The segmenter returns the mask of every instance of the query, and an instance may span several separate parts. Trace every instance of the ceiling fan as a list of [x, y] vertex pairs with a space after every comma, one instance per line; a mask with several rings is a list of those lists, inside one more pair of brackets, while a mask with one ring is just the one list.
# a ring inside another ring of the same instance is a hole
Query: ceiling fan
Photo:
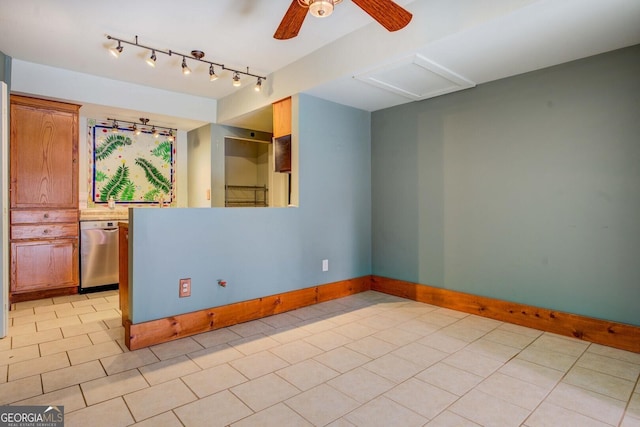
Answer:
[[[339, 3], [343, 0], [293, 0], [275, 33], [273, 38], [282, 40], [296, 37], [308, 12], [317, 17], [324, 17], [328, 16], [332, 13], [334, 5]], [[412, 14], [391, 0], [351, 0], [358, 6], [389, 31], [396, 31], [405, 27], [412, 20]]]

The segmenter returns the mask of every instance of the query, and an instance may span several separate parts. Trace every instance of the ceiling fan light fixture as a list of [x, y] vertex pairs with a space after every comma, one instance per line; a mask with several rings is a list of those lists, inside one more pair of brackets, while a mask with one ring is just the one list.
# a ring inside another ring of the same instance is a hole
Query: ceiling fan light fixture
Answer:
[[309, 0], [309, 12], [315, 17], [321, 18], [328, 17], [333, 12], [334, 6], [334, 0]]

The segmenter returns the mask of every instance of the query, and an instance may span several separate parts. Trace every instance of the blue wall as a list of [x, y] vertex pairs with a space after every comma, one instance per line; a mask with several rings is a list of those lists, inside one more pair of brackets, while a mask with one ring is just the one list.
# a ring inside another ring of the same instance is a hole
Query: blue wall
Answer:
[[[370, 113], [299, 94], [297, 115], [299, 119], [300, 207], [293, 208], [132, 209], [130, 216], [130, 303], [132, 322], [136, 323], [331, 282], [371, 274], [371, 190]], [[192, 278], [192, 297], [178, 299], [179, 278]], [[321, 272], [321, 259], [329, 259], [329, 272]], [[224, 289], [216, 284], [217, 278], [229, 282]]]
[[473, 89], [372, 113], [373, 274], [600, 318], [640, 325], [640, 66], [640, 45], [574, 62], [478, 86]]

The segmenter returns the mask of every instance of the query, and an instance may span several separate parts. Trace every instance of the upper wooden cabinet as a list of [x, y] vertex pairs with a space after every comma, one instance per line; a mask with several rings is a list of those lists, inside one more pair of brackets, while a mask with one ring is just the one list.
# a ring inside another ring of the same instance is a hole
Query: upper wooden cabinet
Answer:
[[273, 103], [273, 137], [277, 138], [283, 136], [292, 134], [292, 102], [291, 97]]
[[10, 117], [11, 142], [10, 147], [10, 174], [11, 180], [10, 203], [11, 208], [78, 208], [78, 105], [70, 104], [12, 95], [10, 99], [11, 108]]

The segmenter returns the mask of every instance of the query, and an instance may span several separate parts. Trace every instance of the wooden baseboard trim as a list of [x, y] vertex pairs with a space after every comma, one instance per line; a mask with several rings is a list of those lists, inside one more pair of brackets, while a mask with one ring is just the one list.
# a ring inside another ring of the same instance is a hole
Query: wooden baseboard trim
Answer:
[[620, 349], [635, 352], [640, 352], [640, 327], [632, 325], [603, 320], [516, 303], [403, 281], [376, 276], [371, 276], [371, 290], [377, 291], [417, 301], [515, 324], [536, 329], [576, 338]]
[[216, 329], [273, 315], [369, 290], [371, 283], [371, 276], [356, 278], [255, 299], [146, 322], [133, 324], [128, 319], [124, 319], [125, 333], [125, 344], [130, 350], [134, 350]]
[[20, 302], [31, 301], [40, 299], [57, 297], [62, 296], [73, 295], [78, 293], [78, 286], [76, 286], [35, 291], [23, 293], [11, 293], [9, 297], [10, 301], [10, 304], [12, 304]]
[[125, 319], [125, 342], [128, 349], [133, 350], [277, 314], [369, 290], [373, 290], [417, 301], [562, 335], [573, 337], [624, 350], [640, 353], [640, 327], [496, 299], [377, 276], [366, 276], [356, 278], [212, 308], [136, 324]]

